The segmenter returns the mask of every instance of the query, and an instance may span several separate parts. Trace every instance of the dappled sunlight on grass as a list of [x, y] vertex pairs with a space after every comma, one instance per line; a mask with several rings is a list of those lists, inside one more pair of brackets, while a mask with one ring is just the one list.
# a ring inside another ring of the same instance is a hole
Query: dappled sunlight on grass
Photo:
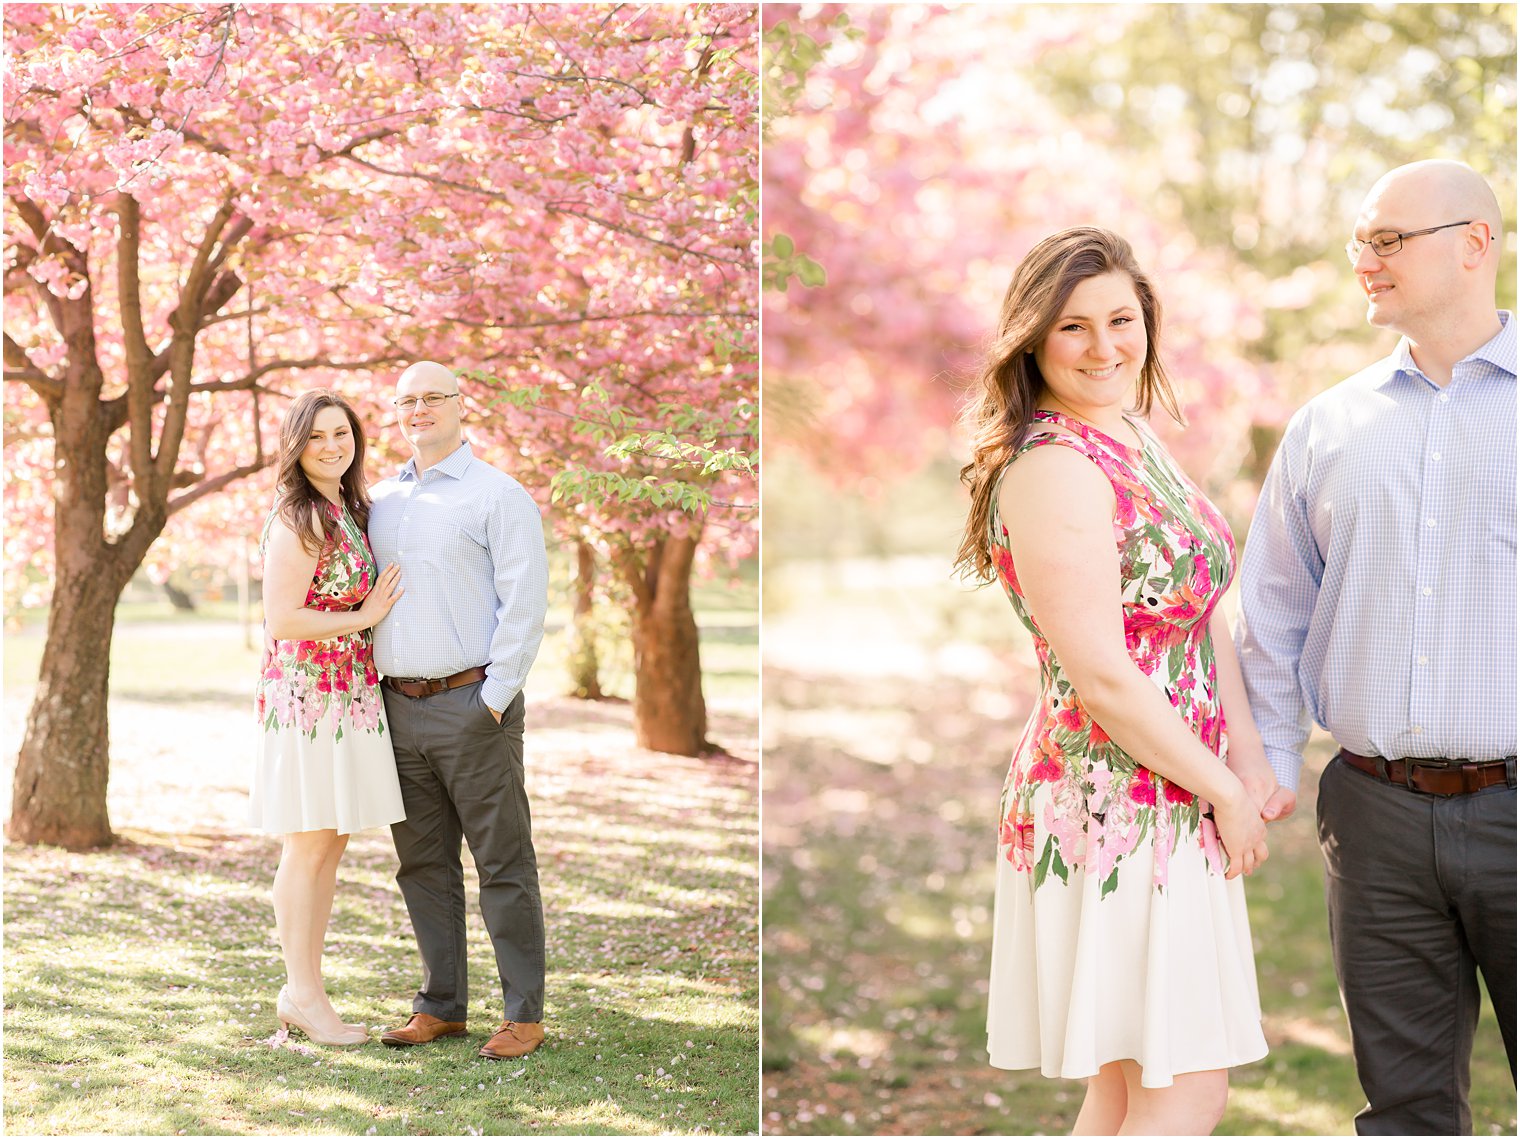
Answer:
[[[368, 1045], [342, 1051], [275, 1039], [274, 1000], [284, 976], [268, 897], [281, 842], [245, 830], [253, 664], [235, 647], [203, 636], [205, 691], [240, 688], [234, 700], [113, 699], [111, 812], [122, 842], [93, 854], [7, 845], [5, 852], [5, 1113], [11, 1133], [222, 1134], [306, 1133], [463, 1134], [469, 1131], [554, 1134], [744, 1133], [755, 1130], [758, 1094], [758, 785], [754, 677], [745, 711], [734, 701], [722, 741], [737, 758], [685, 759], [634, 748], [629, 705], [566, 700], [538, 675], [530, 685], [525, 763], [544, 903], [549, 958], [545, 1045], [523, 1061], [497, 1063], [475, 1055], [502, 1015], [493, 956], [475, 905], [477, 881], [466, 846], [471, 1036], [407, 1051]], [[334, 1004], [345, 1018], [381, 1030], [404, 1022], [421, 972], [410, 923], [394, 882], [395, 854], [382, 827], [353, 836], [342, 863], [324, 970]], [[7, 690], [6, 724], [17, 728], [25, 712], [25, 688]], [[118, 634], [118, 648], [156, 637], [130, 626]]]

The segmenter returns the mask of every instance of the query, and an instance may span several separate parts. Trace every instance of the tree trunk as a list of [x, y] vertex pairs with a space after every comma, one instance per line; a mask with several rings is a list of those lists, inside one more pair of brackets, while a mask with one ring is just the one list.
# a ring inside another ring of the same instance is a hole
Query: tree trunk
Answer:
[[636, 742], [639, 747], [681, 755], [699, 755], [711, 749], [706, 737], [706, 713], [701, 681], [698, 629], [690, 603], [690, 587], [693, 559], [701, 534], [696, 527], [686, 538], [663, 537], [649, 550], [628, 552], [621, 560], [621, 568], [635, 595], [632, 620], [635, 678], [634, 721]]
[[106, 803], [109, 762], [107, 706], [110, 650], [114, 624], [114, 611], [122, 589], [104, 576], [59, 578], [55, 585], [39, 679], [15, 770], [11, 814], [6, 834], [15, 842], [52, 844], [75, 850], [108, 845], [113, 839]]
[[170, 581], [164, 581], [161, 587], [174, 610], [185, 612], [195, 612], [196, 610], [193, 597], [188, 593], [177, 588]]
[[67, 391], [55, 423], [54, 535], [55, 577], [38, 683], [16, 765], [8, 837], [17, 843], [45, 843], [77, 850], [106, 845], [113, 840], [106, 803], [109, 766], [107, 707], [110, 657], [116, 605], [146, 550], [162, 529], [167, 516], [159, 504], [140, 506], [131, 532], [112, 543], [103, 538], [107, 480], [105, 453], [109, 430], [97, 410], [91, 382]]
[[599, 679], [598, 632], [594, 616], [594, 581], [595, 565], [594, 552], [588, 543], [577, 540], [576, 548], [575, 598], [569, 632], [568, 664], [573, 696], [584, 699], [599, 700], [605, 698]]

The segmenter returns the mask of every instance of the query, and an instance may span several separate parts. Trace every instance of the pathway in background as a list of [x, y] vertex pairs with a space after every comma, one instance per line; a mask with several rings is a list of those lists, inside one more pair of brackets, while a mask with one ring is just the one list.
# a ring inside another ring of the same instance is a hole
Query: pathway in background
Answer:
[[[250, 692], [258, 661], [230, 623], [119, 624], [113, 648], [109, 811], [122, 843], [98, 854], [6, 847], [6, 1116], [16, 1133], [388, 1133], [745, 1133], [755, 1126], [758, 1096], [758, 747], [754, 661], [755, 629], [726, 628], [729, 676], [710, 703], [710, 736], [731, 753], [725, 758], [679, 758], [634, 747], [629, 704], [563, 698], [553, 660], [530, 678], [525, 762], [549, 939], [548, 1043], [527, 1064], [495, 1065], [474, 1056], [500, 1012], [490, 946], [476, 913], [473, 862], [465, 849], [473, 1036], [456, 1047], [397, 1053], [371, 1045], [346, 1053], [267, 1045], [282, 971], [268, 903], [280, 840], [252, 832], [245, 823], [254, 734]], [[328, 946], [329, 989], [349, 1017], [384, 1026], [404, 1013], [418, 980], [417, 951], [394, 880], [395, 854], [386, 828], [355, 835], [343, 862]], [[32, 690], [37, 645], [7, 640], [6, 758], [13, 763]]]

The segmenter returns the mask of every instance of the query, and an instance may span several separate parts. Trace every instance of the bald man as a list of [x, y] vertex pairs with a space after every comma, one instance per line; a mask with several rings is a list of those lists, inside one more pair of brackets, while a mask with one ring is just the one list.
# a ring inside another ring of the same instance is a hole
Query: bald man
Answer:
[[1465, 164], [1427, 160], [1390, 171], [1368, 193], [1346, 248], [1373, 324], [1402, 334], [1392, 354], [1309, 401], [1290, 421], [1263, 488], [1243, 557], [1238, 649], [1255, 719], [1283, 793], [1275, 817], [1291, 815], [1310, 717], [1331, 733], [1340, 749], [1320, 778], [1317, 809], [1333, 952], [1360, 1080], [1369, 1102], [1354, 1120], [1359, 1135], [1470, 1134], [1469, 1064], [1480, 1000], [1478, 972], [1493, 998], [1513, 1078], [1515, 1067], [1516, 909], [1516, 385], [1516, 331], [1510, 313], [1495, 310], [1495, 282], [1503, 244], [1500, 210], [1491, 188]]
[[523, 764], [524, 684], [542, 638], [547, 596], [547, 569], [541, 519], [536, 503], [516, 480], [476, 458], [463, 438], [458, 382], [448, 367], [423, 361], [403, 371], [395, 391], [399, 426], [414, 455], [397, 475], [375, 486], [368, 533], [378, 560], [400, 565], [404, 597], [375, 631], [374, 647], [407, 818], [391, 828], [400, 863], [397, 879], [408, 908], [424, 966], [410, 1022], [381, 1036], [392, 1047], [414, 1046], [465, 1034], [468, 1002], [466, 935], [461, 839], [468, 840], [478, 873], [480, 908], [493, 948], [504, 999], [504, 1021], [479, 1053], [490, 1059], [516, 1058], [535, 1050], [543, 1040], [544, 929]]

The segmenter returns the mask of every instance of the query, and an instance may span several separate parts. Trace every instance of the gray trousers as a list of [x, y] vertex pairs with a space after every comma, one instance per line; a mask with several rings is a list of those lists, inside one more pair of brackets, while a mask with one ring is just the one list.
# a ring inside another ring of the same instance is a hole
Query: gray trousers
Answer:
[[542, 1021], [545, 963], [543, 919], [523, 767], [524, 696], [519, 692], [498, 725], [481, 699], [479, 682], [417, 699], [382, 688], [407, 819], [391, 826], [400, 866], [396, 876], [413, 925], [423, 965], [423, 982], [412, 1009], [450, 1021], [465, 1021], [468, 1003], [465, 897], [460, 838], [468, 841], [478, 872], [480, 910], [493, 945], [508, 1020], [531, 1023]]
[[1503, 784], [1465, 795], [1440, 797], [1410, 792], [1360, 772], [1336, 758], [1321, 776], [1317, 809], [1318, 833], [1327, 868], [1326, 887], [1334, 961], [1348, 1018], [1358, 1076], [1369, 1103], [1354, 1119], [1358, 1135], [1470, 1135], [1470, 1060], [1480, 1004], [1479, 971], [1493, 1001], [1513, 1077], [1515, 1070], [1516, 965], [1516, 790]]

